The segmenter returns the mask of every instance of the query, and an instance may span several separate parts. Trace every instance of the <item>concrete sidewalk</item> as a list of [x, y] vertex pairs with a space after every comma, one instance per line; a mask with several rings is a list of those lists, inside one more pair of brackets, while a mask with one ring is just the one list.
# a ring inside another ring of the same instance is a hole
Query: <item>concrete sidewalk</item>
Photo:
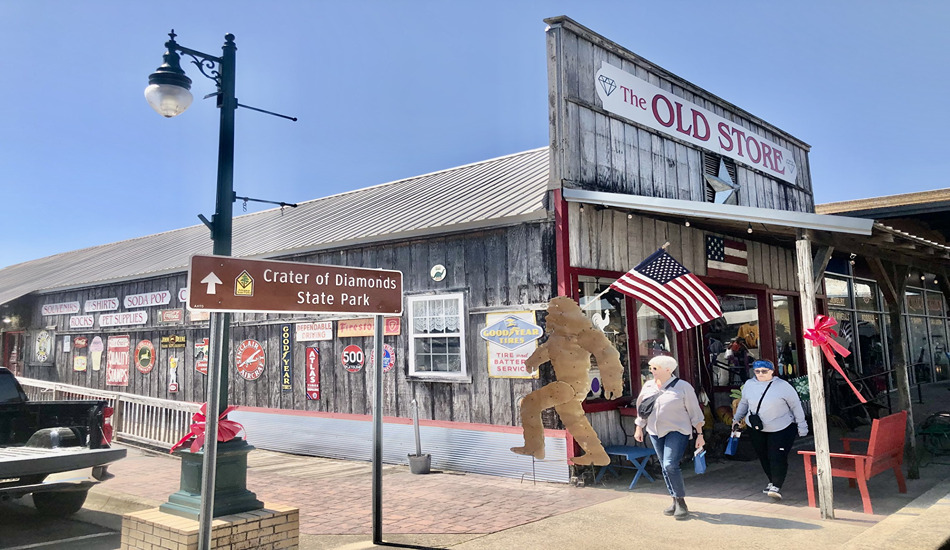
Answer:
[[[753, 541], [762, 548], [838, 547], [853, 548], [937, 548], [950, 537], [950, 465], [933, 464], [921, 469], [921, 480], [908, 480], [908, 494], [899, 494], [893, 476], [879, 475], [869, 483], [875, 515], [862, 514], [860, 496], [843, 480], [835, 479], [835, 520], [820, 520], [818, 509], [806, 507], [802, 461], [796, 456], [783, 492], [785, 499], [777, 504], [760, 492], [765, 480], [756, 462], [726, 462], [711, 464], [706, 475], [686, 474], [691, 520], [678, 522], [659, 513], [670, 501], [661, 480], [652, 484], [642, 480], [632, 492], [627, 490], [630, 474], [584, 488], [452, 472], [412, 475], [406, 466], [385, 465], [383, 481], [383, 540], [388, 543], [437, 548], [481, 549], [492, 548], [628, 548], [633, 544], [656, 548], [680, 548], [700, 541], [704, 548], [734, 548], [738, 540]], [[256, 451], [249, 456], [248, 486], [263, 500], [300, 507], [301, 548], [319, 549], [372, 548], [370, 464]], [[94, 511], [120, 514], [157, 506], [178, 488], [180, 462], [175, 458], [132, 448], [128, 457], [109, 469], [117, 476], [93, 489], [86, 507]]]
[[[608, 476], [600, 483], [582, 488], [447, 471], [413, 476], [407, 466], [383, 466], [383, 539], [388, 545], [430, 548], [486, 549], [535, 548], [621, 549], [639, 546], [650, 548], [723, 548], [750, 547], [772, 548], [935, 549], [950, 541], [950, 457], [940, 457], [920, 469], [921, 479], [907, 480], [908, 492], [900, 495], [893, 474], [879, 474], [868, 483], [875, 515], [863, 514], [860, 494], [843, 479], [834, 479], [835, 520], [821, 520], [818, 509], [807, 506], [802, 458], [794, 453], [780, 503], [760, 493], [767, 481], [757, 462], [724, 461], [710, 464], [707, 474], [698, 477], [685, 469], [691, 520], [678, 522], [660, 513], [670, 502], [663, 482], [640, 481], [633, 491], [626, 490], [632, 474], [626, 470], [621, 478]], [[369, 463], [299, 456], [256, 450], [249, 455], [248, 486], [262, 501], [299, 507], [301, 549], [372, 549], [371, 468]], [[94, 488], [83, 513], [100, 519], [157, 506], [178, 489], [180, 462], [176, 457], [129, 448], [129, 456], [109, 468], [116, 477]], [[933, 388], [926, 408], [947, 409], [946, 386]], [[926, 417], [923, 408], [915, 419], [919, 423]], [[832, 434], [833, 450], [839, 434]], [[811, 446], [807, 439], [798, 446]]]

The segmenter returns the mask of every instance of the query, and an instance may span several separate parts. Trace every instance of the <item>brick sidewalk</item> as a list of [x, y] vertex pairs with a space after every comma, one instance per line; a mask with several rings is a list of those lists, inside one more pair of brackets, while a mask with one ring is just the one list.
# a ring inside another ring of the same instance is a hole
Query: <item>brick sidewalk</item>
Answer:
[[[492, 533], [624, 496], [625, 492], [577, 488], [562, 484], [521, 482], [513, 479], [475, 474], [434, 471], [427, 475], [412, 475], [406, 466], [383, 465], [383, 530], [393, 534], [455, 534]], [[371, 467], [369, 463], [290, 455], [257, 450], [249, 454], [248, 487], [261, 501], [290, 505], [300, 508], [300, 533], [310, 535], [363, 535], [371, 533], [372, 521]], [[128, 457], [109, 466], [114, 478], [96, 487], [93, 491], [106, 494], [124, 493], [157, 504], [163, 502], [179, 488], [180, 462], [176, 458], [130, 448]]]

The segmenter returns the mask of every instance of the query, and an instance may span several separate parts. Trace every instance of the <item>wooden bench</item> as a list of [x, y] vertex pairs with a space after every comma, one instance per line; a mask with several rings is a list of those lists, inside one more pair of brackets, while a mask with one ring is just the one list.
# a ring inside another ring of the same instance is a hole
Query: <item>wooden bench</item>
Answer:
[[[869, 479], [880, 473], [891, 470], [895, 473], [900, 493], [907, 493], [905, 480], [901, 470], [903, 460], [907, 414], [905, 410], [882, 418], [873, 420], [869, 439], [842, 438], [845, 453], [830, 453], [831, 459], [832, 477], [843, 477], [849, 479], [849, 486], [853, 488], [856, 482], [862, 498], [864, 513], [873, 514], [867, 483]], [[817, 473], [814, 461], [815, 451], [798, 451], [804, 458], [808, 502], [811, 507], [816, 507], [814, 477]], [[851, 454], [851, 442], [866, 442], [868, 446], [866, 454]]]
[[[610, 464], [603, 466], [595, 478], [595, 482], [599, 481], [607, 471], [619, 475], [619, 473], [614, 471], [614, 467], [636, 470], [636, 473], [628, 489], [633, 489], [640, 477], [644, 476], [651, 482], [655, 481], [645, 469], [645, 466], [650, 457], [656, 455], [655, 450], [651, 447], [643, 447], [623, 445], [615, 445], [604, 448], [608, 455], [620, 457], [620, 464], [616, 465]], [[633, 466], [626, 466], [621, 463], [625, 457]]]

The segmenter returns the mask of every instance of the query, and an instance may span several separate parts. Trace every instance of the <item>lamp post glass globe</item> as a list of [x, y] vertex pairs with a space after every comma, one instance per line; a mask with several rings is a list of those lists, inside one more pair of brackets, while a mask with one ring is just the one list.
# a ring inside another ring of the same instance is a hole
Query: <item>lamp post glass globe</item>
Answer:
[[151, 84], [145, 88], [145, 97], [150, 106], [157, 112], [164, 117], [169, 118], [177, 116], [186, 110], [191, 104], [193, 100], [193, 96], [189, 90], [183, 87], [172, 84]]

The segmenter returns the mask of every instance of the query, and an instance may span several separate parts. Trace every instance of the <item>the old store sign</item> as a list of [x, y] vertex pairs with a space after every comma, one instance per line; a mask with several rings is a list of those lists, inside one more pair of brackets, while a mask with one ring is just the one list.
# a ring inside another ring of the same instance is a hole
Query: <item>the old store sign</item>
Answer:
[[189, 309], [210, 311], [305, 312], [340, 312], [374, 314], [402, 314], [402, 273], [398, 271], [358, 268], [290, 262], [251, 260], [220, 256], [196, 256], [192, 257], [189, 273]]
[[537, 346], [536, 342], [543, 334], [542, 328], [534, 323], [534, 311], [522, 311], [505, 314], [486, 314], [487, 326], [480, 331], [480, 337], [488, 342], [488, 365], [490, 377], [514, 378], [538, 378], [538, 371], [529, 374], [524, 364], [525, 359], [533, 353]]
[[594, 77], [596, 90], [606, 110], [640, 124], [730, 158], [788, 182], [795, 183], [798, 169], [791, 151], [694, 103], [688, 101], [607, 63], [603, 63], [600, 69]]

